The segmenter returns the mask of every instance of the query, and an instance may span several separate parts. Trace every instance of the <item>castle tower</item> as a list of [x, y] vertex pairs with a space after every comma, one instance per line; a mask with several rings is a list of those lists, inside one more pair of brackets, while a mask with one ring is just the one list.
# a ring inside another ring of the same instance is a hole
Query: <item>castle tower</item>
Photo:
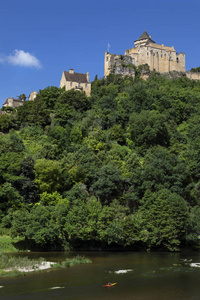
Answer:
[[149, 36], [148, 33], [147, 34], [146, 29], [141, 36], [134, 42], [135, 47], [143, 46], [147, 44], [148, 43], [155, 43], [151, 38], [150, 34]]

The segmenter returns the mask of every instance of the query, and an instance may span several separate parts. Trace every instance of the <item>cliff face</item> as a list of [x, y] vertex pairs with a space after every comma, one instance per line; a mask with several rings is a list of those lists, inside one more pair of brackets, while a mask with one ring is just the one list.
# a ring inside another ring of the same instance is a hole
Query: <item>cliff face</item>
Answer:
[[134, 77], [135, 77], [135, 66], [133, 65], [131, 57], [124, 55], [125, 56], [120, 55], [119, 59], [117, 60], [114, 59], [113, 66], [112, 64], [113, 73], [116, 74], [120, 74], [124, 76], [128, 75]]
[[107, 75], [111, 73], [114, 74], [119, 74], [124, 76], [128, 75], [129, 76], [135, 77], [135, 66], [133, 65], [131, 57], [126, 55], [118, 55], [106, 53], [105, 60], [106, 71]]

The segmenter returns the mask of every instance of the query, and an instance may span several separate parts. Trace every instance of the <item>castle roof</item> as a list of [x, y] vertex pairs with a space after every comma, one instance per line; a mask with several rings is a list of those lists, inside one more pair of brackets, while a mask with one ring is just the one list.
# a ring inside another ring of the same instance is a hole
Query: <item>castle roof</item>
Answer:
[[64, 71], [64, 75], [67, 82], [68, 81], [80, 83], [88, 83], [87, 76], [87, 74], [73, 72], [73, 73], [66, 71]]
[[140, 35], [139, 39], [138, 39], [134, 42], [139, 41], [146, 40], [147, 38], [148, 42], [155, 43], [151, 38], [151, 36], [149, 36], [147, 32], [146, 33], [146, 29], [141, 36]]

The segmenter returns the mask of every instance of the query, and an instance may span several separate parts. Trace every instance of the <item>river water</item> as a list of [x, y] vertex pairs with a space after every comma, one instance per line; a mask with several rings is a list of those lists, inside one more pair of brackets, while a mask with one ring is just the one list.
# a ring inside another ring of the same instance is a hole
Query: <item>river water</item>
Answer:
[[[0, 300], [26, 300], [30, 299], [37, 300], [49, 300], [53, 299], [60, 300], [64, 299], [69, 300], [115, 300], [169, 300], [200, 299], [200, 252], [194, 252], [169, 253], [161, 252], [154, 252], [150, 253], [138, 252], [69, 252], [58, 252], [54, 253], [33, 253], [19, 254], [33, 258], [44, 257], [47, 261], [60, 262], [66, 259], [66, 257], [73, 257], [80, 254], [92, 260], [92, 264], [77, 265], [71, 268], [47, 270], [36, 273], [29, 273], [25, 276], [16, 278], [6, 278], [0, 279]], [[117, 286], [106, 288], [102, 287], [108, 282], [117, 282]]]

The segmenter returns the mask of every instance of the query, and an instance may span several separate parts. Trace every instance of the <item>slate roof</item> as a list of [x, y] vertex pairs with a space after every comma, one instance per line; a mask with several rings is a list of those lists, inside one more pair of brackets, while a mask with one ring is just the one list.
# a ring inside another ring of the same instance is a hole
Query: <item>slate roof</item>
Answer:
[[68, 81], [80, 83], [88, 83], [87, 79], [87, 75], [82, 73], [78, 73], [74, 72], [75, 73], [70, 73], [66, 71], [64, 71], [64, 73], [66, 81]]
[[155, 43], [151, 38], [146, 31], [146, 29], [141, 36], [140, 35], [139, 39], [138, 39], [134, 42], [143, 40], [145, 39], [148, 39], [148, 42], [152, 42]]

